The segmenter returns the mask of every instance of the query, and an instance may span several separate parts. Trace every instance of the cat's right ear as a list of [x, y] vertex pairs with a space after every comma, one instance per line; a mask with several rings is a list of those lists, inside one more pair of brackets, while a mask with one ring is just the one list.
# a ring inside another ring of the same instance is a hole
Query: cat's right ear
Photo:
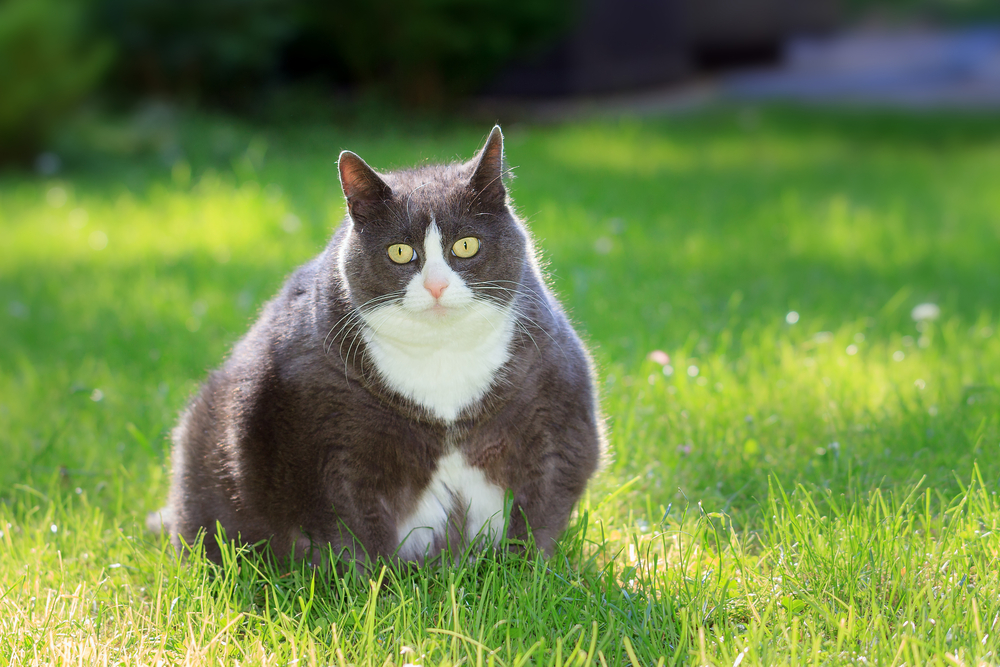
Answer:
[[503, 206], [506, 200], [506, 190], [504, 184], [504, 176], [510, 172], [505, 165], [503, 145], [503, 136], [499, 125], [495, 125], [476, 159], [476, 165], [469, 184], [478, 201], [486, 205]]
[[391, 198], [392, 190], [381, 178], [364, 160], [354, 153], [346, 150], [340, 154], [338, 165], [341, 183], [351, 218], [361, 224], [378, 208]]

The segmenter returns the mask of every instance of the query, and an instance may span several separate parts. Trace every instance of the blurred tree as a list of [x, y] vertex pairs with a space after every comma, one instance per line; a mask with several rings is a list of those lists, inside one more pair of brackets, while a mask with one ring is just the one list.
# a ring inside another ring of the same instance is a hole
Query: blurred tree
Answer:
[[86, 4], [77, 0], [7, 0], [0, 4], [0, 161], [28, 157], [45, 142], [56, 125], [75, 109], [100, 82], [112, 59], [113, 50], [109, 42], [96, 36], [87, 23]]
[[420, 103], [432, 103], [473, 91], [491, 79], [504, 63], [553, 39], [574, 19], [578, 3], [574, 0], [371, 0], [367, 2], [324, 2], [320, 0], [303, 0], [304, 29], [302, 35], [304, 42], [324, 42], [352, 82], [386, 93], [395, 98]]
[[120, 87], [126, 91], [199, 100], [224, 101], [241, 101], [243, 97], [257, 95], [262, 84], [274, 76], [278, 68], [281, 49], [297, 29], [295, 0], [99, 0], [101, 25], [118, 43], [122, 55], [115, 68], [115, 77]]
[[505, 61], [554, 35], [570, 21], [575, 0], [287, 0], [100, 0], [102, 23], [119, 44], [122, 54], [115, 72], [120, 87], [132, 94], [137, 90], [206, 101], [243, 102], [254, 99], [269, 82], [317, 78], [336, 83], [359, 85], [406, 102], [431, 102], [471, 91], [488, 80]]

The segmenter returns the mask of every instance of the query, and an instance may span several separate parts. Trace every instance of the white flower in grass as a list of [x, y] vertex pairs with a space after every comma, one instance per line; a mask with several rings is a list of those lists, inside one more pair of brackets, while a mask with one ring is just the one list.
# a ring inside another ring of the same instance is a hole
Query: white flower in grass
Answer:
[[653, 350], [647, 355], [647, 359], [663, 366], [669, 364], [670, 360], [669, 355], [665, 352], [661, 350]]
[[933, 303], [921, 303], [913, 308], [911, 312], [911, 316], [913, 320], [919, 322], [937, 319], [941, 313], [940, 307]]

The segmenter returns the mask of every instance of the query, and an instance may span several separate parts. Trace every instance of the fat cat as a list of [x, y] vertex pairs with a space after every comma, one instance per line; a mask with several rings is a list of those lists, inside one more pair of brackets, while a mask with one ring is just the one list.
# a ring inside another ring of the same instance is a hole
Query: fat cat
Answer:
[[550, 552], [602, 456], [604, 440], [590, 357], [545, 282], [530, 234], [508, 200], [502, 130], [496, 126], [475, 159], [379, 174], [353, 153], [344, 150], [337, 164], [348, 213], [323, 252], [292, 275], [220, 368], [209, 375], [172, 432], [172, 481], [168, 505], [159, 515], [175, 546], [181, 550], [203, 532], [206, 555], [220, 561], [217, 525], [241, 544], [266, 544], [274, 554], [323, 561], [327, 555], [358, 564], [376, 559], [424, 562], [442, 555], [497, 544], [505, 537]]

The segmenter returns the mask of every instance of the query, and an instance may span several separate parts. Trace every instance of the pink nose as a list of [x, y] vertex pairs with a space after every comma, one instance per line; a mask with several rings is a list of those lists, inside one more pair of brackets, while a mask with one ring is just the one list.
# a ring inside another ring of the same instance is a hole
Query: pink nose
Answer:
[[436, 299], [440, 299], [442, 294], [449, 284], [445, 279], [429, 278], [424, 280], [424, 286], [431, 294]]

